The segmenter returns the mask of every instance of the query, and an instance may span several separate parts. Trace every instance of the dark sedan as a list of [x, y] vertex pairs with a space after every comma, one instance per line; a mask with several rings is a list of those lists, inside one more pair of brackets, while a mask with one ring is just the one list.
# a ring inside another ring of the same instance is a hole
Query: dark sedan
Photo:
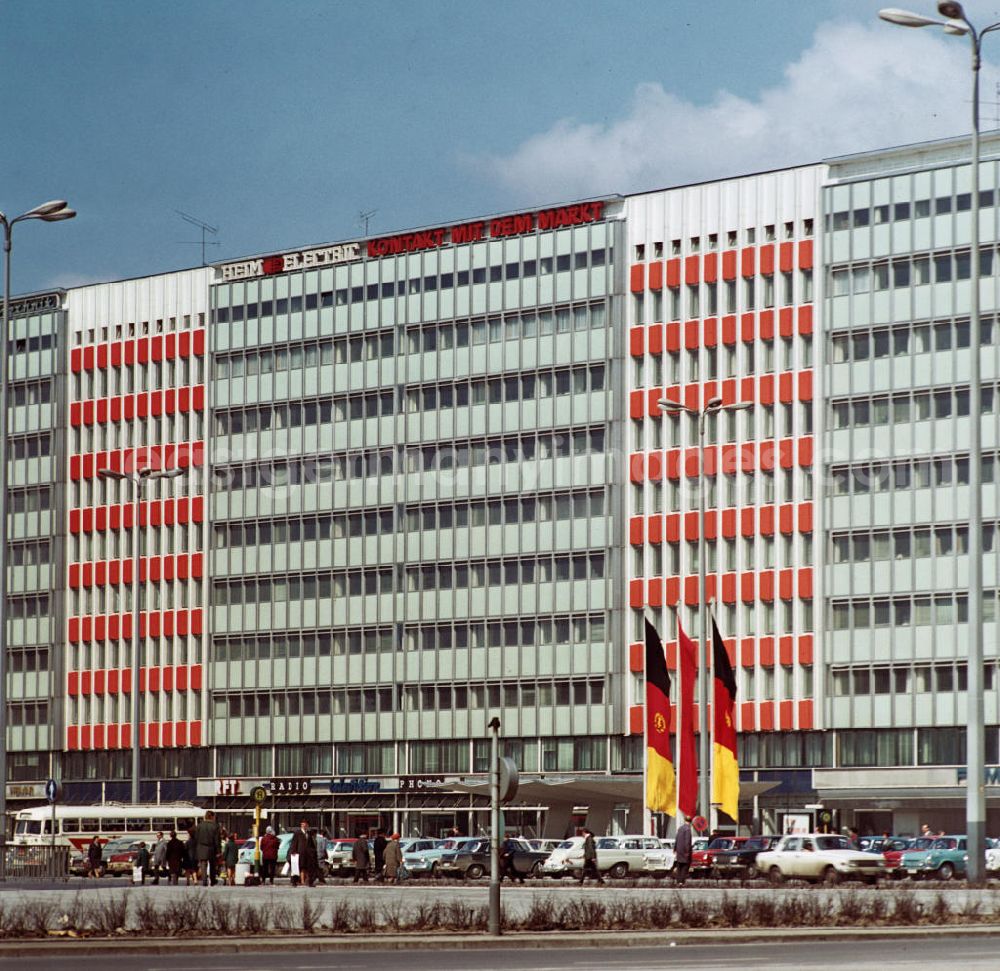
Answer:
[[[442, 875], [462, 877], [466, 879], [479, 879], [490, 872], [490, 842], [488, 838], [464, 840], [456, 849], [443, 852], [438, 865]], [[525, 876], [540, 876], [541, 863], [550, 855], [547, 851], [533, 849], [526, 840], [514, 839], [517, 848], [513, 858], [514, 868], [517, 874]]]
[[720, 878], [735, 877], [746, 879], [756, 879], [759, 875], [756, 865], [757, 853], [770, 849], [779, 838], [775, 836], [759, 835], [750, 837], [738, 845], [725, 849], [721, 849], [713, 853], [712, 864], [712, 875]]

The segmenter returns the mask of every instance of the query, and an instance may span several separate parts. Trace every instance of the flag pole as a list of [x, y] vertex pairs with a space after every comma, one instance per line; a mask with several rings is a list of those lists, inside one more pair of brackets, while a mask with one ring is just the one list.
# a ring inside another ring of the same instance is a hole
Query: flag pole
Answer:
[[[648, 667], [644, 662], [643, 673], [643, 690], [642, 694], [643, 706], [643, 769], [642, 792], [642, 814], [643, 822], [642, 831], [644, 835], [652, 835], [652, 812], [648, 804], [648, 779], [649, 757], [648, 720], [647, 708], [648, 704]], [[644, 610], [644, 619], [649, 620]]]
[[[675, 737], [676, 741], [675, 748], [675, 770], [677, 774], [678, 784], [681, 777], [681, 770], [683, 754], [680, 742], [682, 726], [681, 727], [682, 708], [680, 701], [683, 688], [683, 683], [679, 653], [680, 649], [680, 619], [678, 605], [668, 605], [672, 618], [677, 644], [677, 692], [678, 702], [674, 705], [676, 729]], [[691, 821], [680, 807], [678, 803], [675, 819], [675, 831], [682, 823]]]

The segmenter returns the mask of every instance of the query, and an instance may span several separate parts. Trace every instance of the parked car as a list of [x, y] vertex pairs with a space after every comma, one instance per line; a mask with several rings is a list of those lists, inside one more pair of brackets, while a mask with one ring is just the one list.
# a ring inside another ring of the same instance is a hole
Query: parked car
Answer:
[[401, 841], [401, 849], [404, 865], [411, 876], [418, 877], [434, 875], [440, 856], [439, 848], [443, 841], [429, 838], [414, 838]]
[[880, 855], [853, 849], [848, 837], [826, 834], [786, 835], [773, 847], [758, 854], [756, 865], [761, 873], [766, 874], [772, 883], [780, 884], [789, 878], [797, 878], [834, 885], [846, 879], [860, 879], [873, 884], [885, 873], [884, 861]]
[[708, 873], [707, 856], [710, 840], [706, 837], [699, 837], [692, 840], [692, 854], [690, 866], [691, 874]]
[[354, 875], [353, 848], [356, 838], [343, 838], [335, 840], [330, 840], [327, 847], [327, 869], [329, 874], [335, 876]]
[[532, 849], [540, 851], [544, 850], [547, 854], [551, 854], [559, 845], [563, 841], [556, 839], [533, 839], [527, 840]]
[[883, 857], [887, 874], [894, 879], [905, 877], [906, 873], [902, 866], [902, 858], [905, 852], [916, 849], [925, 849], [933, 842], [933, 838], [927, 837], [905, 837], [893, 836], [883, 840], [880, 851]]
[[769, 849], [777, 843], [779, 837], [768, 835], [757, 835], [742, 840], [739, 844], [714, 852], [712, 860], [712, 875], [719, 878], [736, 877], [752, 880], [759, 876], [757, 858], [760, 853]]
[[143, 843], [130, 837], [124, 839], [112, 840], [103, 848], [103, 865], [105, 874], [117, 875], [131, 874], [139, 850]]
[[705, 875], [714, 874], [715, 866], [715, 859], [718, 853], [738, 848], [746, 842], [747, 837], [731, 836], [719, 836], [710, 840], [708, 845], [703, 851], [699, 851], [697, 865], [692, 864], [692, 872], [696, 875]]
[[[251, 837], [243, 842], [239, 848], [237, 860], [239, 864], [253, 865], [255, 840]], [[279, 835], [278, 864], [279, 868], [287, 862], [289, 849], [295, 833], [288, 832]]]
[[993, 838], [987, 839], [986, 860], [986, 864], [985, 868], [987, 876], [1000, 876], [1000, 840]]
[[[597, 865], [599, 873], [605, 873], [614, 878], [622, 878], [630, 874], [648, 876], [665, 876], [672, 867], [674, 862], [672, 850], [665, 849], [656, 837], [633, 836], [613, 837], [606, 836], [596, 838]], [[557, 878], [568, 876], [580, 877], [583, 869], [583, 837], [574, 837], [559, 845], [540, 867], [540, 874]]]
[[438, 867], [442, 875], [472, 879], [479, 879], [490, 870], [490, 840], [482, 838], [467, 838], [455, 841], [456, 846], [443, 852], [438, 863]]
[[936, 838], [928, 848], [903, 852], [902, 865], [909, 877], [913, 879], [937, 879], [947, 881], [956, 876], [964, 876], [966, 872], [967, 858], [967, 838], [963, 835], [953, 835]]

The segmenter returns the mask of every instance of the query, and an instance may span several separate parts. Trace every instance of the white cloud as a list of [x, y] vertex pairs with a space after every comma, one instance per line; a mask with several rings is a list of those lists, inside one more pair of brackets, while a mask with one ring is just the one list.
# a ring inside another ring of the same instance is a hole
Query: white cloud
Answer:
[[[476, 159], [495, 180], [519, 196], [571, 198], [652, 188], [822, 160], [827, 157], [964, 133], [970, 126], [970, 92], [969, 45], [967, 39], [924, 31], [908, 31], [885, 24], [827, 23], [817, 29], [811, 46], [785, 69], [783, 81], [751, 100], [722, 89], [704, 106], [677, 96], [656, 83], [640, 84], [620, 119], [604, 124], [566, 119], [520, 144], [510, 155]], [[984, 63], [982, 82], [984, 101], [991, 100], [1000, 72]], [[992, 127], [991, 105], [983, 112], [983, 127]]]

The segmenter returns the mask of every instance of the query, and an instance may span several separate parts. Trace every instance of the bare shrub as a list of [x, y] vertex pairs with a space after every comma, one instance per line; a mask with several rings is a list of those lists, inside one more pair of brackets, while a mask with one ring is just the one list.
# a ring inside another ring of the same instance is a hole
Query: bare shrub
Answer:
[[896, 895], [892, 915], [893, 923], [903, 925], [915, 925], [921, 923], [924, 916], [924, 906], [914, 895], [908, 892], [903, 892]]
[[268, 925], [267, 911], [265, 907], [259, 907], [251, 905], [237, 905], [234, 928], [239, 934], [256, 935], [266, 932]]
[[162, 909], [162, 919], [165, 930], [172, 935], [187, 934], [195, 930], [212, 929], [212, 916], [206, 904], [206, 895], [202, 892], [188, 893], [169, 901]]
[[142, 936], [161, 936], [165, 931], [163, 918], [160, 909], [153, 898], [143, 895], [139, 900], [135, 910], [135, 926]]
[[319, 924], [323, 909], [322, 904], [318, 902], [314, 903], [307, 897], [303, 897], [301, 903], [301, 928], [307, 933], [312, 933]]
[[555, 930], [560, 927], [554, 899], [547, 897], [540, 899], [536, 897], [532, 901], [527, 913], [521, 918], [519, 925], [521, 929], [531, 931], [544, 931]]
[[353, 931], [355, 926], [353, 905], [343, 901], [334, 900], [330, 910], [329, 921], [329, 928], [336, 933], [349, 933]]
[[92, 925], [97, 932], [106, 935], [113, 935], [127, 927], [128, 903], [128, 898], [123, 894], [117, 896], [99, 897], [95, 900], [91, 913]]
[[745, 914], [745, 909], [741, 900], [724, 893], [719, 904], [719, 916], [724, 926], [733, 927], [739, 927], [743, 925]]
[[291, 909], [283, 905], [276, 905], [271, 908], [270, 913], [270, 919], [271, 925], [274, 929], [283, 933], [288, 933], [297, 929], [293, 918]]
[[759, 894], [752, 897], [748, 900], [747, 913], [747, 922], [749, 926], [764, 927], [775, 927], [777, 915], [777, 906], [774, 898], [769, 894]]
[[209, 899], [209, 914], [208, 921], [213, 931], [222, 935], [231, 934], [239, 928], [241, 913], [241, 905], [237, 902], [235, 907], [230, 901], [216, 897]]
[[952, 916], [951, 907], [946, 897], [939, 891], [935, 896], [927, 915], [931, 923], [936, 924], [941, 924], [949, 922]]

